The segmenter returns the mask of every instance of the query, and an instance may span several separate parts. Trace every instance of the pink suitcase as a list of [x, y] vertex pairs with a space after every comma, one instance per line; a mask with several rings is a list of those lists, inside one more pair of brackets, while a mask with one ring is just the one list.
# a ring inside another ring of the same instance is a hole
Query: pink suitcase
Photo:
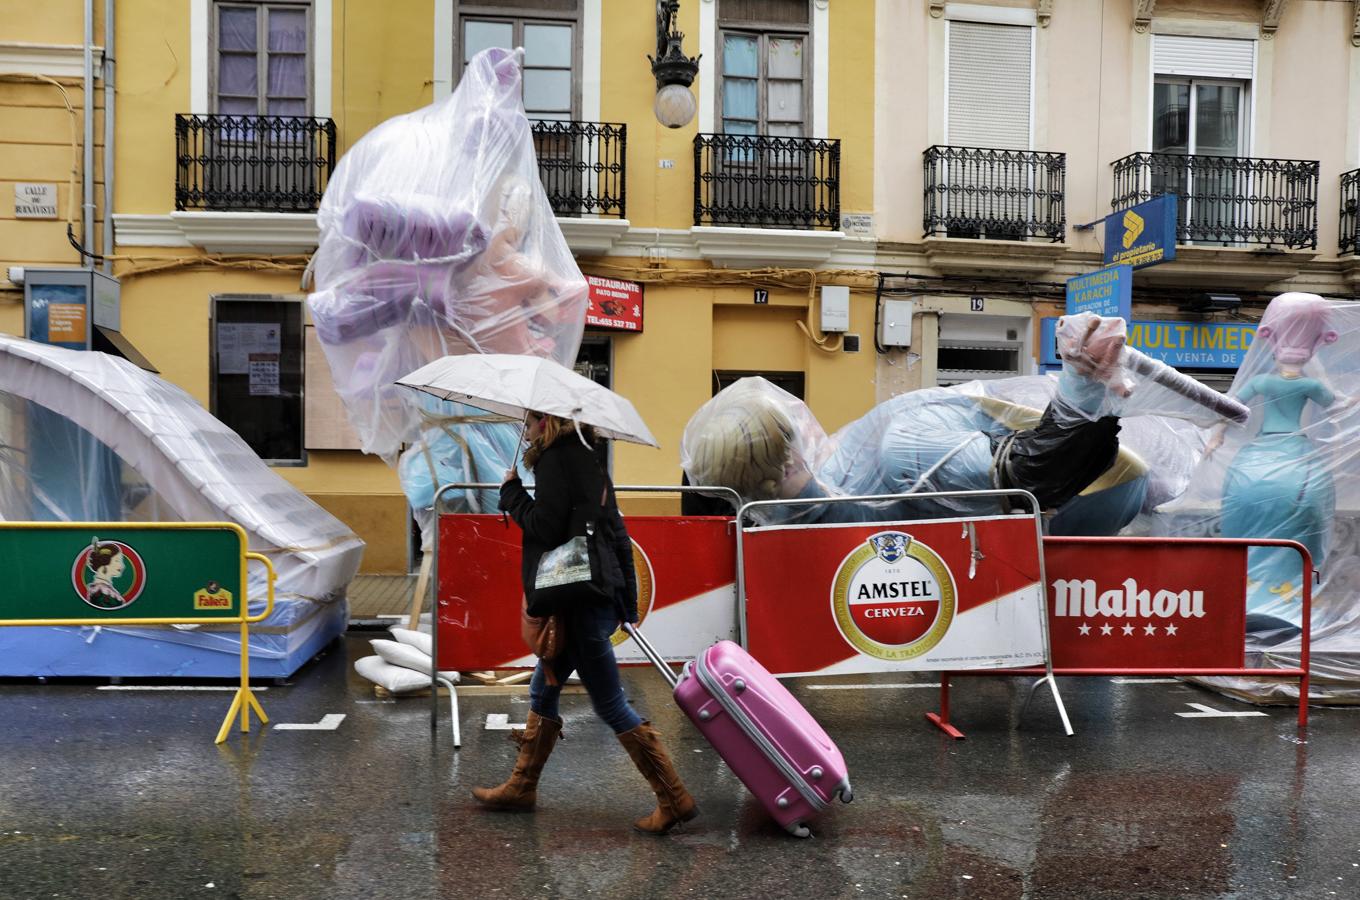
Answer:
[[782, 827], [799, 838], [811, 835], [805, 823], [839, 795], [842, 802], [851, 802], [852, 792], [844, 759], [833, 741], [783, 685], [741, 647], [730, 641], [718, 641], [692, 662], [686, 663], [679, 679], [637, 630], [625, 626], [648, 658], [673, 686], [675, 700], [736, 774]]

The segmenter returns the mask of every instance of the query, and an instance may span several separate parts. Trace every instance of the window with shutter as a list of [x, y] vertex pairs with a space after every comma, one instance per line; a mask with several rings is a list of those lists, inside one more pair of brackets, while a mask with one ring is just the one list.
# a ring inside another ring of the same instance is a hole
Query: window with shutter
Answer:
[[947, 143], [952, 146], [1003, 149], [1031, 149], [1032, 58], [1033, 27], [951, 20], [948, 24], [947, 125]]
[[[1154, 76], [1151, 145], [1152, 153], [1191, 157], [1247, 157], [1249, 150], [1250, 89], [1255, 69], [1255, 41], [1155, 34], [1153, 45]], [[1213, 235], [1217, 244], [1220, 230], [1245, 225], [1248, 215], [1239, 199], [1252, 191], [1252, 178], [1234, 165], [1187, 159], [1182, 166], [1158, 162], [1149, 173], [1153, 194], [1172, 193], [1179, 197], [1178, 220], [1193, 234]]]

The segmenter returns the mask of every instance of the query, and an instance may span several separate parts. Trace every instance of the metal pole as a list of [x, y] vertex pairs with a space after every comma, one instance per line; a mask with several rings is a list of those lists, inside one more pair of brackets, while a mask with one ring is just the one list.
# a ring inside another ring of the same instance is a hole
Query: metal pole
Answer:
[[114, 232], [113, 228], [115, 161], [114, 145], [115, 75], [114, 42], [115, 18], [115, 0], [105, 0], [104, 26], [105, 30], [104, 65], [103, 79], [104, 85], [104, 145], [105, 149], [104, 166], [104, 192], [103, 242], [104, 272], [109, 275], [113, 274], [112, 256], [114, 249]]
[[85, 0], [84, 9], [83, 86], [84, 144], [82, 194], [82, 224], [81, 247], [82, 251], [81, 266], [85, 266], [85, 259], [91, 249], [95, 206], [93, 194], [94, 146], [93, 52], [94, 30], [94, 0]]

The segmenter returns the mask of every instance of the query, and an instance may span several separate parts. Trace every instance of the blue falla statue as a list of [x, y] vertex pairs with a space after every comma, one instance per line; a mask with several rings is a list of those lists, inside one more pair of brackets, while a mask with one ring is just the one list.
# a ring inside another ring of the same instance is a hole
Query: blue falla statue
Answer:
[[[747, 500], [828, 500], [824, 503], [759, 508], [756, 517], [768, 522], [847, 522], [997, 514], [1007, 508], [996, 496], [916, 497], [908, 495], [1001, 488], [1029, 490], [1046, 512], [1050, 534], [1115, 535], [1149, 505], [1179, 493], [1165, 487], [1170, 466], [1157, 465], [1168, 453], [1147, 459], [1120, 440], [1122, 418], [1137, 416], [1178, 416], [1207, 424], [1224, 419], [1246, 422], [1248, 409], [1127, 346], [1124, 320], [1085, 313], [1061, 318], [1056, 335], [1064, 369], [1055, 380], [1020, 378], [987, 383], [986, 389], [934, 388], [901, 394], [882, 403], [828, 438], [805, 404], [759, 377], [743, 379], [720, 392], [693, 415], [681, 440], [682, 465], [691, 483], [730, 487]], [[1036, 406], [1011, 401], [992, 389], [1013, 381], [1018, 388], [1040, 381], [1045, 399]], [[1187, 446], [1178, 466], [1188, 473], [1193, 453]], [[854, 498], [894, 495], [879, 502]]]
[[[1325, 382], [1304, 372], [1320, 346], [1336, 342], [1339, 334], [1330, 324], [1329, 303], [1316, 294], [1285, 293], [1272, 300], [1263, 316], [1255, 338], [1268, 344], [1275, 363], [1272, 371], [1247, 378], [1234, 393], [1238, 400], [1253, 405], [1252, 420], [1260, 429], [1231, 461], [1224, 479], [1220, 531], [1226, 537], [1293, 539], [1308, 547], [1314, 566], [1320, 569], [1328, 554], [1327, 537], [1335, 514], [1336, 493], [1327, 455], [1311, 440], [1302, 423], [1311, 404], [1325, 411], [1341, 400]], [[1249, 631], [1292, 630], [1301, 626], [1301, 564], [1298, 554], [1289, 548], [1260, 548], [1249, 551], [1247, 612]], [[1221, 432], [1211, 440], [1207, 450], [1211, 454], [1221, 442]]]

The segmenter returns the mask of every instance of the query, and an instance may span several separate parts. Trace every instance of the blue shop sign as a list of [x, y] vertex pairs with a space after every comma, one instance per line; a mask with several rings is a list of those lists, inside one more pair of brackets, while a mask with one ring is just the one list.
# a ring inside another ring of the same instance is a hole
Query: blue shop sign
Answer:
[[1176, 252], [1177, 195], [1167, 194], [1108, 215], [1105, 220], [1104, 262], [1107, 266], [1113, 264], [1127, 264], [1136, 269], [1174, 260]]
[[1068, 279], [1066, 283], [1066, 314], [1071, 315], [1084, 312], [1091, 312], [1101, 316], [1123, 318], [1127, 321], [1131, 316], [1132, 268], [1128, 265], [1115, 265], [1094, 272]]
[[[1140, 350], [1151, 357], [1175, 368], [1232, 369], [1239, 368], [1255, 336], [1256, 324], [1232, 322], [1189, 322], [1148, 320], [1131, 322], [1128, 331], [1128, 345]], [[1056, 318], [1041, 319], [1041, 364], [1045, 366], [1060, 366], [1062, 362], [1056, 351]]]

